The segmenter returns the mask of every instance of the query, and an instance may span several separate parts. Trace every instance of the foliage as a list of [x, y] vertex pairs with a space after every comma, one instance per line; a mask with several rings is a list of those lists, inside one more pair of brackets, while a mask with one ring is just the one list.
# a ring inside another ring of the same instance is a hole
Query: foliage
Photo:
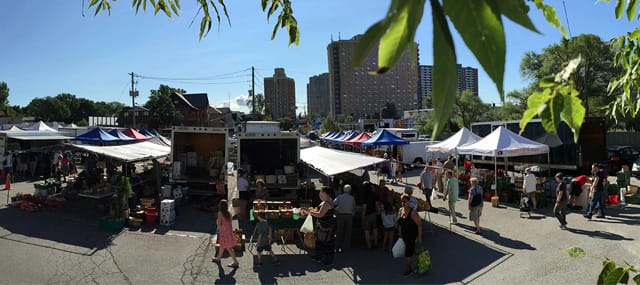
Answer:
[[[639, 40], [640, 36], [640, 27], [625, 36], [618, 37], [611, 41], [611, 48], [618, 52], [613, 59], [614, 66], [623, 70], [618, 76], [611, 78], [608, 88], [608, 94], [615, 97], [614, 103], [610, 104], [607, 113], [617, 121], [621, 118], [636, 118], [640, 113], [640, 100], [638, 100], [636, 92], [640, 87], [640, 78], [637, 71], [640, 66], [640, 44]], [[638, 1], [633, 1], [635, 6]]]
[[0, 108], [8, 107], [6, 106], [9, 104], [9, 100], [8, 99], [10, 90], [7, 83], [5, 82], [0, 82]]
[[596, 259], [601, 259], [603, 265], [598, 277], [597, 284], [609, 284], [613, 285], [618, 284], [628, 284], [630, 275], [637, 274], [632, 279], [636, 284], [640, 284], [640, 269], [636, 268], [625, 261], [624, 266], [620, 266], [614, 261], [610, 259], [587, 254], [581, 247], [570, 247], [565, 250], [571, 257], [580, 258], [587, 256]]
[[162, 128], [171, 126], [178, 123], [182, 120], [182, 114], [178, 111], [176, 109], [171, 99], [171, 95], [173, 92], [186, 93], [186, 91], [182, 89], [174, 88], [161, 84], [157, 90], [151, 90], [149, 100], [145, 103], [144, 107], [149, 109], [150, 125], [153, 128]]
[[525, 112], [520, 122], [521, 134], [524, 130], [526, 125], [533, 117], [538, 116], [541, 118], [542, 124], [545, 130], [550, 133], [554, 133], [562, 120], [569, 126], [574, 135], [574, 140], [577, 144], [580, 128], [585, 116], [585, 109], [581, 101], [578, 97], [579, 93], [574, 87], [573, 81], [571, 75], [581, 61], [581, 57], [574, 59], [559, 73], [552, 77], [547, 77], [540, 82], [540, 86], [545, 90], [533, 93], [528, 100], [528, 108]]
[[36, 98], [31, 101], [25, 108], [25, 114], [39, 118], [44, 121], [57, 121], [61, 122], [66, 121], [70, 118], [71, 112], [68, 106], [56, 97], [49, 96], [44, 98]]
[[433, 127], [433, 120], [434, 122], [433, 116], [429, 116], [425, 114], [421, 114], [415, 121], [415, 127], [413, 128], [416, 128], [420, 134], [428, 134], [432, 133]]
[[81, 127], [87, 126], [89, 125], [88, 121], [85, 119], [83, 119], [77, 122], [76, 123], [77, 126], [83, 126]]
[[[433, 132], [433, 137], [443, 129], [455, 104], [457, 69], [456, 53], [449, 27], [449, 21], [453, 25], [469, 49], [495, 84], [502, 101], [504, 101], [504, 80], [506, 45], [503, 17], [531, 31], [538, 32], [529, 17], [529, 2], [542, 12], [547, 22], [556, 27], [568, 38], [566, 30], [562, 26], [554, 8], [540, 0], [429, 0], [431, 8], [431, 16], [433, 31], [434, 70], [433, 103], [436, 120]], [[401, 52], [414, 43], [415, 34], [423, 15], [426, 0], [391, 0], [388, 12], [382, 19], [369, 27], [358, 44], [354, 56], [354, 64], [359, 66], [374, 47], [378, 45], [378, 74], [382, 74], [390, 70], [400, 58]], [[538, 84], [544, 89], [533, 104], [528, 105], [527, 115], [533, 115], [521, 123], [525, 123], [534, 116], [539, 115], [546, 129], [555, 134], [559, 120], [565, 120], [574, 133], [578, 134], [582, 121], [577, 121], [584, 112], [574, 103], [577, 98], [576, 81], [567, 79], [562, 82]], [[636, 100], [636, 106], [640, 103], [631, 95], [636, 89], [635, 69], [632, 68], [638, 60], [638, 49], [632, 48], [625, 44], [622, 49], [615, 50], [617, 61], [626, 54], [633, 54], [630, 60], [624, 60], [627, 64], [620, 63], [629, 76], [613, 80], [614, 85], [626, 86], [608, 114], [615, 114], [631, 110], [626, 107]], [[269, 18], [280, 10], [272, 35], [272, 40], [279, 28], [288, 30], [289, 44], [298, 44], [299, 32], [296, 19], [294, 18], [290, 0], [261, 0], [261, 6]], [[230, 19], [223, 0], [213, 1], [197, 0], [202, 17], [200, 25], [200, 40], [210, 31], [212, 22], [209, 7], [214, 10], [217, 22], [220, 23], [221, 8], [230, 25]], [[154, 8], [155, 15], [161, 10], [169, 17], [180, 12], [179, 0], [148, 0]], [[616, 0], [615, 15], [620, 18], [626, 10], [627, 19], [631, 21], [637, 16], [637, 0]], [[112, 0], [89, 0], [89, 7], [95, 8], [95, 13], [106, 10], [110, 11]], [[146, 12], [146, 0], [131, 0], [137, 13], [141, 7]], [[635, 42], [639, 33], [637, 29], [629, 35], [623, 37], [624, 41]], [[563, 108], [550, 108], [560, 102]]]
[[[252, 112], [259, 116], [264, 115], [265, 115], [265, 100], [264, 95], [259, 93], [255, 95], [255, 110]], [[249, 97], [246, 103], [249, 108], [253, 108], [253, 98]]]
[[117, 215], [119, 215], [123, 209], [124, 211], [128, 205], [128, 200], [133, 194], [133, 192], [131, 184], [129, 178], [124, 175], [121, 175], [120, 182], [117, 193], [116, 210]]
[[[489, 111], [489, 107], [477, 96], [473, 94], [470, 90], [465, 90], [458, 96], [456, 96], [455, 114], [460, 121], [462, 126], [466, 127], [470, 129], [471, 123], [483, 120], [485, 114]], [[447, 118], [451, 115], [445, 114]]]
[[297, 131], [301, 134], [307, 134], [312, 130], [310, 125], [306, 124], [308, 125], [302, 125], [298, 126]]
[[330, 117], [328, 117], [324, 119], [320, 127], [321, 133], [325, 133], [331, 131], [338, 131], [340, 130], [340, 126]]
[[419, 250], [416, 256], [416, 273], [419, 274], [423, 274], [428, 272], [431, 268], [431, 262], [430, 255], [428, 251], [424, 249], [420, 249], [422, 250]]
[[75, 95], [67, 93], [61, 93], [54, 97], [49, 96], [44, 98], [34, 98], [23, 110], [25, 114], [39, 118], [44, 121], [56, 121], [70, 123], [77, 123], [83, 121], [87, 121], [89, 116], [114, 116], [124, 105], [118, 102], [104, 103], [106, 102], [95, 102], [91, 100], [76, 97]]
[[338, 114], [335, 119], [336, 122], [339, 123], [353, 123], [354, 121], [354, 120], [353, 116], [350, 115]]
[[280, 128], [283, 130], [289, 130], [293, 128], [293, 120], [289, 117], [283, 117], [277, 120], [280, 122]]
[[585, 34], [569, 39], [564, 39], [558, 44], [551, 45], [543, 49], [542, 53], [527, 52], [521, 63], [521, 74], [533, 81], [530, 87], [534, 92], [543, 90], [539, 83], [550, 75], [560, 72], [569, 61], [579, 56], [583, 59], [571, 78], [575, 81], [574, 87], [580, 94], [579, 98], [583, 101], [588, 116], [600, 116], [605, 115], [602, 106], [609, 104], [612, 99], [604, 95], [610, 78], [618, 73], [612, 63], [613, 54], [608, 43], [602, 41], [598, 36], [590, 34]]

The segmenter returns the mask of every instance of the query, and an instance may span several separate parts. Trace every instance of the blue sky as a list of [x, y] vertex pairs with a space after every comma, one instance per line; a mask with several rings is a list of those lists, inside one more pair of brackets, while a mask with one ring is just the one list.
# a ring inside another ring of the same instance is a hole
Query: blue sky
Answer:
[[[247, 111], [247, 107], [241, 107], [251, 86], [251, 65], [256, 68], [256, 92], [263, 93], [263, 78], [272, 76], [275, 67], [284, 67], [288, 76], [295, 79], [298, 113], [306, 104], [306, 85], [309, 77], [328, 71], [326, 48], [332, 39], [346, 39], [363, 32], [385, 14], [390, 1], [376, 0], [330, 0], [326, 1], [294, 0], [293, 7], [301, 32], [300, 44], [288, 46], [286, 31], [280, 30], [275, 40], [270, 40], [274, 21], [267, 22], [266, 15], [260, 8], [260, 1], [226, 0], [231, 20], [231, 27], [224, 20], [219, 26], [215, 25], [204, 40], [198, 41], [199, 15], [191, 25], [197, 10], [196, 0], [181, 0], [182, 10], [180, 17], [168, 18], [160, 13], [156, 16], [150, 11], [136, 15], [131, 8], [131, 0], [121, 0], [114, 3], [111, 13], [102, 12], [95, 18], [85, 2], [84, 11], [81, 1], [55, 0], [40, 1], [26, 0], [22, 1], [0, 1], [0, 81], [7, 82], [10, 89], [9, 104], [25, 106], [34, 98], [69, 93], [96, 101], [116, 101], [131, 105], [129, 72], [148, 77], [177, 78], [216, 78], [211, 80], [186, 82], [138, 78], [136, 88], [141, 92], [135, 103], [142, 104], [147, 101], [150, 90], [162, 84], [184, 89], [191, 93], [208, 93], [211, 105], [230, 104], [233, 110]], [[519, 65], [525, 51], [540, 52], [542, 48], [560, 41], [561, 33], [545, 22], [540, 12], [534, 8], [529, 14], [542, 35], [536, 34], [505, 20], [507, 43], [505, 91], [523, 88], [528, 84], [519, 75]], [[589, 0], [565, 0], [572, 36], [587, 33], [595, 34], [606, 40], [632, 30], [638, 23], [614, 19], [613, 3], [596, 3]], [[485, 103], [499, 103], [499, 98], [495, 86], [469, 51], [468, 51], [452, 26], [459, 64], [479, 68], [479, 94]], [[416, 40], [420, 45], [420, 64], [433, 64], [431, 12], [426, 12], [417, 34]], [[562, 0], [546, 0], [548, 4], [555, 6], [563, 24], [567, 27]]]

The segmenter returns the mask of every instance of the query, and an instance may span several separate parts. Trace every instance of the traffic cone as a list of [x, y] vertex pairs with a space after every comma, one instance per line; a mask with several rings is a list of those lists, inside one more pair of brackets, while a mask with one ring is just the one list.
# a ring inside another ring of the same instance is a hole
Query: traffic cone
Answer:
[[11, 181], [11, 176], [10, 178], [11, 174], [10, 173], [6, 173], [5, 186], [6, 187], [2, 190], [12, 190]]

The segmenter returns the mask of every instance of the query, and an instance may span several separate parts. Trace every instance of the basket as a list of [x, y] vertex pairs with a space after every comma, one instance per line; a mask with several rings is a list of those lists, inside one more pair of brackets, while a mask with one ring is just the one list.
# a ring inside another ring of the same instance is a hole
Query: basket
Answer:
[[140, 205], [144, 207], [145, 206], [150, 206], [154, 204], [155, 200], [154, 198], [140, 198]]

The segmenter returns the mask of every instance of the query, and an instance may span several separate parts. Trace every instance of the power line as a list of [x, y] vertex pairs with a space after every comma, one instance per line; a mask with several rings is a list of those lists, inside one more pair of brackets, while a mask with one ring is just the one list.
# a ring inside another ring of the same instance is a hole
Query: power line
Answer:
[[169, 77], [148, 76], [137, 74], [135, 76], [144, 79], [165, 80], [180, 81], [187, 80], [185, 81], [204, 80], [227, 79], [232, 78], [236, 78], [240, 77], [251, 76], [248, 74], [236, 75], [243, 72], [251, 71], [251, 68], [247, 68], [245, 69], [229, 73], [222, 74], [202, 77], [181, 78]]
[[568, 31], [570, 39], [571, 37], [572, 39], [572, 34], [569, 20], [567, 12], [566, 3], [565, 5], [565, 0], [562, 1], [564, 10], [565, 17], [567, 24]]

